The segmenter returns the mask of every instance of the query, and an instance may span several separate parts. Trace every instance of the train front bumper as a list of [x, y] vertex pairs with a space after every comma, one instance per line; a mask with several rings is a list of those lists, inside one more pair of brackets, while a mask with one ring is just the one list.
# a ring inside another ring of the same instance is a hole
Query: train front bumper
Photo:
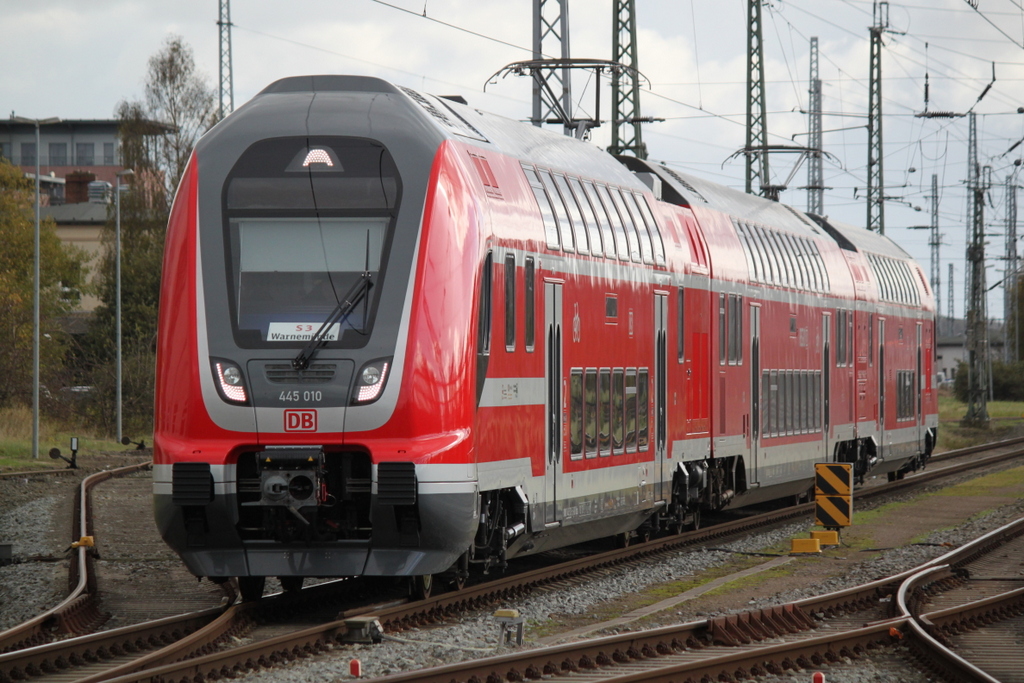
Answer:
[[173, 490], [171, 465], [156, 465], [154, 469], [154, 513], [158, 529], [169, 546], [178, 553], [192, 574], [206, 577], [273, 576], [334, 577], [364, 575], [379, 576], [412, 576], [438, 573], [448, 569], [473, 543], [479, 512], [479, 497], [476, 481], [439, 482], [419, 481], [413, 505], [398, 505], [378, 493], [376, 481], [370, 499], [371, 527], [368, 538], [318, 542], [258, 540], [244, 539], [238, 528], [238, 500], [232, 466], [211, 466], [212, 492], [206, 500], [188, 499]]

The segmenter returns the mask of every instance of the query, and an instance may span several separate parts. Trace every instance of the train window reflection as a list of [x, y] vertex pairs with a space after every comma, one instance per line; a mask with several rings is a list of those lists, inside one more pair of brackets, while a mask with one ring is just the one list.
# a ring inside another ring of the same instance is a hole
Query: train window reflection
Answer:
[[[379, 270], [388, 218], [239, 218], [231, 220], [231, 233], [237, 247], [236, 303], [239, 329], [261, 330], [266, 340], [271, 323], [322, 323], [365, 270], [375, 273]], [[350, 328], [361, 329], [365, 326], [366, 297], [342, 324]]]
[[581, 370], [573, 370], [570, 379], [570, 414], [569, 427], [571, 459], [580, 459], [583, 454], [583, 376]]

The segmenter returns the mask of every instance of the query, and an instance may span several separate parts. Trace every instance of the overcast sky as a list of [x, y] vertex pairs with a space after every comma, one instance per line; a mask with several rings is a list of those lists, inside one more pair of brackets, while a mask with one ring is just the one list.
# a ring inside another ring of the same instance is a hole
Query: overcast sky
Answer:
[[[888, 26], [883, 53], [883, 116], [886, 234], [907, 249], [930, 274], [929, 231], [906, 228], [931, 224], [931, 176], [938, 175], [942, 248], [940, 264], [942, 311], [947, 310], [947, 263], [954, 263], [955, 316], [963, 316], [968, 123], [966, 118], [922, 118], [926, 72], [929, 76], [929, 111], [977, 112], [979, 162], [992, 166], [992, 187], [985, 220], [990, 226], [988, 286], [1003, 279], [1006, 214], [1006, 183], [1024, 146], [1007, 151], [1024, 137], [1024, 38], [1024, 1], [1010, 0], [913, 0], [888, 3]], [[435, 94], [459, 94], [479, 108], [524, 120], [530, 115], [530, 85], [526, 79], [509, 76], [483, 87], [507, 63], [531, 58], [531, 0], [289, 0], [234, 0], [231, 5], [235, 108], [278, 78], [299, 74], [328, 73], [372, 75]], [[120, 100], [141, 99], [148, 60], [172, 33], [187, 41], [212, 88], [218, 87], [218, 0], [186, 0], [170, 3], [147, 0], [0, 0], [0, 116], [111, 118]], [[666, 119], [643, 129], [651, 159], [743, 190], [744, 160], [731, 157], [745, 143], [746, 0], [637, 0], [639, 67], [651, 85], [641, 95], [641, 113]], [[806, 144], [809, 38], [818, 36], [823, 90], [825, 169], [825, 213], [854, 225], [865, 226], [869, 28], [874, 23], [871, 0], [774, 0], [763, 9], [769, 144]], [[612, 0], [570, 0], [571, 56], [611, 59]], [[573, 78], [580, 115], [594, 116], [595, 83], [585, 74]], [[781, 199], [803, 210], [807, 204], [807, 169], [802, 166]], [[771, 156], [772, 182], [782, 184], [791, 173], [797, 154]], [[992, 291], [989, 315], [1002, 317], [1002, 289]], [[607, 124], [594, 132], [593, 143], [607, 146], [611, 134]], [[601, 119], [610, 118], [608, 83], [603, 83]], [[995, 82], [981, 101], [976, 101], [994, 77]]]

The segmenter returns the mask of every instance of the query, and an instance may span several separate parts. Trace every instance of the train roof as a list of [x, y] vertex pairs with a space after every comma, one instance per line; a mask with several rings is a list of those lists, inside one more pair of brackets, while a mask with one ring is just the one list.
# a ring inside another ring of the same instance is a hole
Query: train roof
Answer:
[[703, 205], [728, 214], [736, 218], [796, 232], [805, 232], [809, 229], [818, 236], [830, 237], [846, 250], [875, 253], [902, 260], [913, 261], [912, 257], [889, 238], [869, 230], [823, 217], [805, 213], [788, 205], [746, 193], [675, 170], [656, 162], [623, 156], [619, 160], [634, 171], [653, 173], [661, 179], [663, 186], [663, 199], [672, 203], [694, 206]]
[[312, 75], [283, 78], [273, 83], [259, 93], [318, 92], [377, 92], [389, 94], [403, 94], [415, 107], [445, 138], [458, 140], [494, 150], [523, 161], [642, 191], [647, 187], [609, 154], [595, 145], [471, 107], [458, 99], [435, 96], [373, 77], [333, 75]]
[[663, 201], [688, 206], [705, 206], [738, 219], [800, 234], [811, 234], [828, 239], [826, 233], [806, 214], [785, 204], [736, 190], [729, 187], [687, 174], [658, 163], [622, 155], [618, 160], [635, 172], [654, 174], [662, 181]]
[[[912, 257], [896, 243], [884, 235], [862, 228], [823, 217], [813, 216], [813, 218], [834, 236], [843, 248], [849, 249], [853, 247], [857, 251], [874, 253], [902, 260], [913, 261]], [[842, 244], [843, 239], [847, 241], [849, 245]]]

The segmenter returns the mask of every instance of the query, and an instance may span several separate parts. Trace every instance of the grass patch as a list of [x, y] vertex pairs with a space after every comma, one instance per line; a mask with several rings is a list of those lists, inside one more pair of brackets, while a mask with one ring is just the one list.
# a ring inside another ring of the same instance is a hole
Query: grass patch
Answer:
[[[791, 575], [795, 569], [795, 565], [789, 564], [765, 570], [755, 574], [739, 578], [722, 585], [704, 593], [702, 597], [713, 597], [717, 595], [721, 595], [748, 588], [754, 588], [763, 584], [773, 579]], [[761, 564], [764, 560], [762, 560], [754, 564]]]
[[[26, 407], [0, 409], [0, 469], [7, 471], [36, 470], [66, 467], [65, 461], [51, 459], [48, 454], [51, 448], [58, 447], [63, 455], [70, 456], [70, 440], [72, 436], [79, 437], [79, 454], [127, 450], [110, 438], [98, 437], [90, 431], [59, 423], [41, 416], [39, 431], [39, 459], [32, 458], [32, 410]], [[151, 442], [151, 437], [147, 435], [146, 442]]]
[[936, 452], [940, 452], [973, 446], [993, 441], [1010, 438], [1019, 434], [1024, 423], [1024, 402], [1004, 401], [992, 401], [987, 403], [987, 409], [991, 422], [988, 429], [982, 429], [962, 427], [958, 423], [966, 416], [967, 408], [965, 403], [959, 401], [949, 392], [942, 391], [938, 396], [938, 410], [940, 422]]
[[1024, 481], [1024, 467], [1016, 468], [993, 473], [943, 489], [931, 495], [960, 497], [975, 496], [985, 496], [1000, 495], [999, 489], [1012, 488], [1019, 488]]

